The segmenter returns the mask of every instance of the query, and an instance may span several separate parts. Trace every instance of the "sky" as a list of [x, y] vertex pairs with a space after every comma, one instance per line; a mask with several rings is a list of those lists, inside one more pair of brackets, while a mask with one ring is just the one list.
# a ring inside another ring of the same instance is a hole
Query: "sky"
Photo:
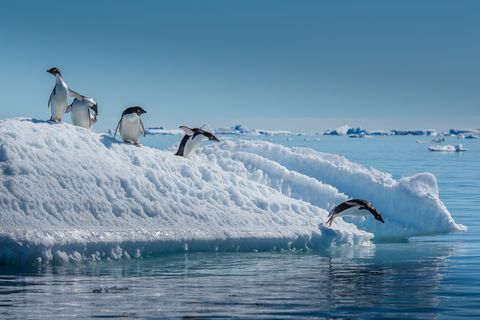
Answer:
[[68, 86], [84, 95], [95, 97], [99, 105], [99, 120], [95, 130], [114, 129], [123, 109], [137, 104], [147, 110], [144, 120], [146, 126], [177, 127], [181, 125], [223, 127], [239, 124], [254, 128], [317, 132], [347, 124], [371, 129], [460, 128], [480, 128], [480, 1], [412, 1], [284, 1], [280, 0], [204, 1], [43, 1], [1, 0], [0, 5], [0, 119], [16, 117], [50, 118], [47, 101], [56, 79], [45, 71], [52, 66], [59, 67]]

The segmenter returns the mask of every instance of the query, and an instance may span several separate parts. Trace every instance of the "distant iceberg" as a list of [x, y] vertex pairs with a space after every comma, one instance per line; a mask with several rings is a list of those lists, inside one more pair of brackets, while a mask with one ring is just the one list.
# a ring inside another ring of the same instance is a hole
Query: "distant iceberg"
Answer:
[[480, 136], [480, 129], [450, 129], [449, 132], [450, 135], [460, 135], [458, 134], [469, 135]]
[[[332, 130], [327, 130], [322, 134], [326, 135], [346, 136], [353, 128], [347, 125], [344, 125], [342, 126]], [[350, 133], [351, 135], [351, 132]]]
[[[221, 128], [215, 129], [215, 132], [220, 135], [244, 135], [257, 136], [261, 135], [270, 136], [289, 136], [294, 135], [291, 131], [285, 130], [278, 130], [256, 129], [250, 129], [247, 127], [239, 124], [228, 128]], [[296, 134], [297, 136], [301, 134]]]
[[186, 133], [181, 129], [166, 129], [163, 127], [148, 127], [150, 128], [145, 128], [145, 134], [150, 135], [183, 135]]
[[219, 128], [215, 130], [217, 134], [228, 135], [259, 135], [259, 133], [255, 131], [257, 130], [252, 130], [245, 126], [238, 124], [228, 128]]
[[464, 148], [462, 144], [459, 144], [455, 145], [437, 145], [429, 146], [429, 148], [427, 148], [431, 151], [440, 152], [461, 152], [466, 151], [468, 150]]
[[432, 129], [418, 130], [401, 130], [395, 129], [388, 131], [383, 131], [379, 130], [371, 131], [364, 129], [360, 127], [352, 127], [345, 125], [338, 128], [332, 130], [328, 130], [324, 131], [323, 135], [346, 136], [358, 137], [363, 136], [383, 136], [398, 135], [402, 136], [407, 135], [419, 136], [423, 135], [430, 136], [436, 136], [440, 134], [437, 131]]
[[[55, 263], [129, 259], [168, 252], [209, 251], [293, 250], [300, 249], [324, 250], [338, 246], [370, 246], [372, 239], [405, 239], [412, 236], [431, 235], [465, 230], [464, 226], [457, 224], [439, 198], [436, 178], [426, 172], [396, 180], [389, 174], [351, 162], [340, 156], [302, 148], [289, 148], [267, 142], [230, 140], [202, 147], [191, 160], [175, 156], [170, 152], [143, 146], [138, 148], [120, 142], [107, 135], [101, 135], [66, 123], [55, 124], [29, 119], [0, 120], [0, 264], [33, 263]], [[336, 219], [331, 229], [323, 225], [328, 211], [336, 204], [351, 197], [370, 199], [382, 213], [386, 223], [380, 224], [371, 219]]]

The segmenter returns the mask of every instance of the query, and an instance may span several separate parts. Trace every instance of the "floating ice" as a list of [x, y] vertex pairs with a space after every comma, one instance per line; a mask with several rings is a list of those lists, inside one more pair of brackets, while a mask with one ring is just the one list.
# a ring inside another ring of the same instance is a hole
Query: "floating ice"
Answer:
[[455, 145], [437, 145], [429, 146], [429, 148], [427, 148], [431, 151], [442, 152], [459, 152], [466, 151], [468, 150], [464, 148], [462, 144], [459, 144]]
[[[144, 147], [138, 148], [69, 124], [54, 124], [28, 119], [0, 120], [0, 263], [65, 262], [105, 259], [115, 260], [176, 251], [215, 251], [300, 249], [309, 248], [321, 250], [336, 246], [371, 245], [371, 239], [399, 238], [462, 231], [464, 227], [455, 223], [447, 209], [439, 199], [436, 181], [433, 175], [427, 173], [396, 180], [388, 174], [353, 163], [344, 158], [307, 149], [292, 149], [266, 142], [226, 141], [200, 149], [192, 160], [175, 156], [170, 152]], [[322, 225], [332, 206], [350, 197], [369, 199], [381, 211], [386, 223], [382, 225], [371, 220], [336, 219], [331, 229]]]
[[183, 130], [181, 129], [166, 129], [163, 127], [151, 127], [149, 128], [145, 128], [145, 134], [150, 135], [183, 135], [185, 134]]

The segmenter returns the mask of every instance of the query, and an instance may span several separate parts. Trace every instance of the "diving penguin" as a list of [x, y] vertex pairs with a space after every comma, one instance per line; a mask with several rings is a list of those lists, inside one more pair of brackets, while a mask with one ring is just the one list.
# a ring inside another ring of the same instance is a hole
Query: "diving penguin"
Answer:
[[372, 215], [377, 220], [384, 223], [382, 216], [372, 204], [365, 200], [357, 199], [350, 199], [336, 206], [332, 209], [328, 215], [328, 219], [326, 224], [330, 226], [336, 217], [350, 215], [350, 216], [361, 217], [361, 216], [366, 217]]
[[80, 99], [76, 98], [74, 100], [67, 108], [67, 112], [71, 112], [71, 118], [74, 125], [89, 129], [97, 122], [98, 110], [98, 105], [95, 99], [90, 97], [80, 96]]
[[179, 156], [183, 156], [187, 158], [191, 155], [190, 154], [196, 150], [203, 140], [207, 139], [213, 141], [219, 142], [220, 140], [215, 136], [211, 133], [202, 129], [198, 128], [191, 128], [184, 126], [179, 127], [186, 133], [182, 140], [179, 147], [177, 152], [175, 155]]
[[140, 117], [143, 114], [147, 112], [144, 109], [138, 106], [133, 106], [135, 107], [130, 107], [124, 110], [115, 130], [114, 137], [115, 137], [118, 129], [123, 140], [124, 141], [133, 144], [138, 147], [140, 147], [138, 141], [141, 134], [145, 135], [144, 125]]
[[48, 101], [48, 105], [51, 109], [51, 116], [50, 121], [53, 121], [57, 123], [61, 121], [64, 114], [67, 110], [67, 102], [68, 96], [81, 97], [79, 94], [72, 90], [69, 90], [67, 85], [63, 79], [61, 75], [60, 71], [56, 66], [46, 71], [56, 77], [56, 82], [54, 87], [51, 93]]

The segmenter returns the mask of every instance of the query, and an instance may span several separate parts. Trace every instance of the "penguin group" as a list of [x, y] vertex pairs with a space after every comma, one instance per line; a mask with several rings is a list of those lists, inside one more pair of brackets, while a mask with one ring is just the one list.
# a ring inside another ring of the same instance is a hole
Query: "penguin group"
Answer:
[[[46, 71], [56, 77], [56, 81], [48, 101], [48, 105], [51, 110], [50, 122], [60, 123], [65, 113], [71, 113], [71, 120], [74, 125], [89, 129], [97, 122], [98, 110], [98, 105], [95, 99], [91, 97], [84, 96], [69, 88], [62, 76], [58, 67], [52, 67]], [[141, 116], [148, 112], [139, 106], [133, 106], [125, 109], [122, 113], [119, 121], [115, 130], [114, 138], [118, 132], [124, 142], [140, 147], [139, 140], [140, 136], [145, 135], [145, 129], [142, 121]], [[200, 128], [190, 128], [186, 126], [179, 126], [185, 133], [176, 155], [188, 158], [196, 148], [200, 145], [202, 141], [207, 140], [218, 142], [220, 141], [217, 137], [210, 132]], [[68, 105], [68, 97], [73, 97], [72, 103]]]
[[[51, 109], [51, 114], [50, 121], [56, 123], [60, 123], [65, 113], [71, 113], [71, 118], [74, 125], [89, 129], [97, 122], [98, 110], [98, 105], [95, 99], [91, 97], [84, 96], [69, 88], [62, 76], [59, 68], [53, 67], [46, 71], [56, 77], [55, 85], [51, 93], [48, 101], [48, 105]], [[123, 141], [130, 144], [140, 147], [139, 140], [140, 136], [145, 134], [145, 129], [142, 121], [141, 116], [148, 112], [139, 106], [133, 106], [125, 109], [122, 113], [114, 134], [114, 138], [118, 131]], [[328, 214], [326, 224], [331, 226], [335, 218], [347, 215], [357, 217], [364, 217], [373, 216], [374, 219], [383, 223], [385, 222], [381, 214], [370, 202], [360, 199], [351, 199], [341, 203], [333, 208]], [[188, 158], [204, 140], [219, 142], [220, 140], [213, 134], [201, 128], [190, 128], [186, 126], [179, 126], [185, 133], [182, 139], [175, 155]], [[72, 103], [68, 105], [68, 97], [74, 97]]]

